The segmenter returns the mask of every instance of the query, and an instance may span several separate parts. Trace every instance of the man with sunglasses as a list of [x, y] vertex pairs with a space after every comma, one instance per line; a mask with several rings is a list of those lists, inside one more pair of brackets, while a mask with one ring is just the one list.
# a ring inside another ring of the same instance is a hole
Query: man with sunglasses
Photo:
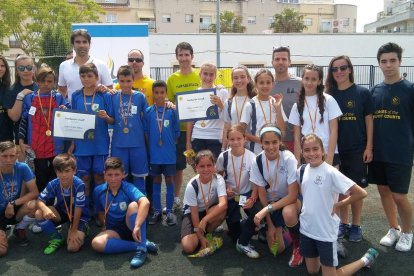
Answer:
[[94, 63], [98, 69], [99, 81], [98, 91], [104, 91], [113, 87], [113, 83], [108, 69], [104, 62], [89, 55], [91, 41], [91, 37], [87, 30], [83, 29], [73, 30], [71, 37], [71, 44], [76, 54], [74, 58], [62, 62], [59, 67], [59, 81], [58, 79], [59, 92], [70, 101], [72, 93], [82, 88], [82, 86], [79, 75], [79, 67], [87, 63]]
[[[293, 104], [297, 102], [299, 96], [299, 92], [301, 87], [301, 79], [295, 76], [290, 75], [288, 69], [291, 66], [290, 51], [289, 47], [285, 46], [279, 46], [281, 47], [274, 48], [272, 56], [272, 65], [275, 70], [275, 80], [271, 95], [280, 94], [283, 96], [282, 102], [285, 114], [289, 115], [291, 111]], [[289, 122], [286, 126], [286, 131], [283, 142], [289, 150], [293, 152], [293, 127]]]

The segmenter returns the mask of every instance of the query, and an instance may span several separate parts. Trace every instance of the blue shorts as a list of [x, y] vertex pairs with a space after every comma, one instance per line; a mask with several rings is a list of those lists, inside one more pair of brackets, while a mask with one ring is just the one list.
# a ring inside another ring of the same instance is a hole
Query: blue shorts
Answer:
[[134, 147], [128, 148], [112, 147], [111, 152], [111, 156], [120, 158], [124, 164], [125, 172], [127, 175], [131, 172], [132, 175], [136, 177], [145, 177], [148, 173], [148, 164], [146, 147]]
[[[240, 221], [241, 219], [240, 207], [241, 208], [242, 208], [239, 204], [239, 202], [236, 202], [234, 198], [228, 198], [227, 205], [228, 205], [226, 217], [226, 221], [229, 223], [235, 223]], [[248, 192], [244, 194], [241, 194], [249, 198], [251, 194], [251, 191]], [[250, 213], [250, 209], [246, 209], [245, 211], [247, 214], [248, 216]]]
[[149, 174], [152, 176], [162, 176], [160, 175], [169, 176], [175, 176], [176, 172], [176, 165], [174, 164], [150, 164], [150, 170]]
[[94, 174], [103, 174], [104, 172], [104, 165], [106, 158], [107, 160], [107, 155], [97, 155], [93, 156], [76, 156], [77, 166], [77, 173], [81, 176], [89, 175], [93, 173]]
[[[53, 222], [56, 226], [64, 224], [68, 222], [69, 222], [69, 218], [67, 214], [63, 210], [56, 206], [53, 206], [57, 211], [59, 214], [61, 218], [62, 219], [58, 222]], [[79, 222], [78, 229], [78, 230], [85, 233], [86, 234], [88, 227], [88, 219], [83, 217], [82, 216]]]
[[306, 236], [301, 233], [300, 236], [300, 253], [303, 257], [308, 258], [315, 258], [320, 257], [320, 263], [325, 266], [330, 267], [334, 267], [338, 266], [337, 245], [336, 241], [332, 242], [326, 242], [320, 241], [310, 238]]
[[132, 232], [125, 223], [121, 223], [116, 225], [107, 225], [106, 230], [110, 230], [114, 231], [119, 235], [122, 240], [133, 241]]
[[[283, 210], [283, 208], [276, 210], [270, 215], [273, 223], [275, 227], [281, 227], [285, 226], [285, 224], [282, 212]], [[297, 201], [298, 199], [301, 203], [301, 207], [303, 202], [303, 197], [301, 193], [299, 193], [297, 197]], [[270, 205], [270, 202], [269, 203]], [[267, 225], [266, 226], [267, 228]]]

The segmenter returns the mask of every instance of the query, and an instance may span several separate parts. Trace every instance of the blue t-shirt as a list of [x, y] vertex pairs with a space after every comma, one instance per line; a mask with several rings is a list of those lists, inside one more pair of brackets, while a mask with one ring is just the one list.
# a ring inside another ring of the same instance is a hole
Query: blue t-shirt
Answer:
[[[38, 199], [46, 203], [51, 200], [56, 199], [56, 202], [54, 206], [57, 209], [68, 215], [69, 215], [66, 208], [70, 208], [70, 194], [71, 188], [69, 187], [63, 189], [63, 196], [61, 190], [59, 177], [48, 183], [45, 189], [39, 195]], [[90, 215], [89, 211], [89, 207], [86, 203], [88, 202], [85, 195], [85, 185], [83, 181], [74, 175], [73, 179], [72, 198], [73, 196], [72, 210], [72, 214], [74, 217], [75, 207], [82, 208], [81, 220], [85, 221], [89, 221]], [[64, 205], [66, 201], [66, 206]]]
[[[112, 146], [121, 148], [132, 147], [145, 147], [144, 131], [143, 126], [143, 114], [147, 107], [147, 102], [144, 94], [137, 91], [132, 91], [131, 105], [128, 113], [127, 114], [130, 95], [122, 93], [122, 101], [124, 117], [127, 121], [127, 125], [125, 125], [122, 115], [122, 110], [120, 107], [120, 101], [121, 93], [118, 93], [111, 96], [114, 118], [114, 130], [112, 138]], [[124, 128], [128, 127], [128, 133], [124, 133]]]
[[137, 202], [140, 198], [145, 197], [136, 187], [126, 181], [122, 181], [117, 194], [114, 196], [109, 188], [107, 183], [102, 184], [96, 187], [94, 191], [93, 195], [95, 206], [97, 212], [105, 212], [105, 208], [109, 208], [108, 212], [106, 216], [106, 224], [107, 228], [117, 228], [118, 225], [124, 225], [128, 206], [132, 202]]
[[148, 138], [149, 148], [150, 164], [176, 164], [176, 140], [180, 134], [180, 126], [176, 110], [170, 108], [166, 108], [162, 125], [162, 137], [161, 135], [162, 145], [159, 144], [160, 138], [160, 134], [156, 112], [158, 112], [158, 120], [161, 121], [162, 115], [164, 107], [153, 105], [146, 109], [144, 116], [144, 128]]
[[371, 96], [367, 88], [353, 84], [352, 86], [345, 90], [334, 89], [331, 94], [337, 102], [343, 114], [339, 119], [338, 126], [338, 148], [339, 154], [348, 153], [361, 153], [366, 149], [367, 137], [365, 120], [365, 116], [372, 114], [374, 112], [374, 108]]
[[23, 182], [27, 183], [35, 178], [34, 174], [26, 163], [16, 162], [14, 166], [14, 173], [5, 174], [7, 173], [2, 173], [2, 179], [0, 178], [1, 185], [0, 186], [1, 191], [0, 192], [0, 212], [4, 213], [7, 206], [8, 202], [13, 201], [19, 198], [21, 194]]
[[371, 89], [371, 93], [373, 100], [375, 109], [374, 114], [373, 156], [374, 161], [391, 163], [412, 166], [413, 162], [413, 151], [414, 111], [414, 84], [406, 80], [402, 80], [393, 84], [382, 83], [375, 86]]
[[[74, 155], [77, 156], [108, 155], [109, 149], [109, 141], [108, 126], [107, 122], [103, 119], [96, 116], [96, 121], [94, 134], [92, 139], [75, 140], [75, 146]], [[113, 117], [112, 110], [112, 104], [111, 97], [108, 93], [104, 92], [105, 93], [96, 92], [92, 107], [92, 102], [93, 96], [86, 96], [86, 110], [85, 110], [83, 89], [77, 91], [72, 94], [72, 109], [84, 112], [97, 114], [97, 110], [104, 110], [107, 112], [108, 116]]]

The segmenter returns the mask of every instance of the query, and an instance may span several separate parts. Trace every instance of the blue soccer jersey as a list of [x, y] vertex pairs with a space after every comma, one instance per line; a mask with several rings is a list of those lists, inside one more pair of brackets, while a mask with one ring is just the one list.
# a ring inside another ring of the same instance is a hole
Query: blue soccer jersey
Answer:
[[34, 174], [26, 163], [16, 162], [14, 166], [14, 169], [12, 173], [2, 173], [2, 177], [0, 180], [1, 184], [0, 203], [0, 212], [4, 213], [8, 202], [18, 199], [21, 195], [22, 187], [23, 182], [27, 183], [35, 178]]
[[114, 196], [109, 188], [107, 183], [97, 186], [94, 191], [93, 195], [95, 206], [97, 212], [102, 212], [106, 213], [106, 224], [107, 228], [117, 228], [117, 226], [125, 224], [126, 215], [128, 206], [131, 202], [137, 202], [140, 198], [145, 197], [136, 187], [126, 181], [122, 181], [117, 194]]
[[[87, 135], [86, 139], [82, 140], [75, 140], [75, 145], [74, 156], [108, 155], [109, 149], [109, 142], [108, 125], [105, 120], [96, 116], [95, 130], [93, 134]], [[84, 112], [96, 114], [100, 110], [105, 110], [110, 117], [113, 117], [111, 96], [105, 92], [96, 92], [94, 96], [87, 96], [84, 98], [83, 88], [73, 93], [71, 102], [72, 106], [72, 109]]]
[[[74, 175], [73, 180], [73, 187], [61, 188], [59, 177], [49, 182], [44, 190], [39, 195], [38, 199], [46, 203], [51, 200], [56, 199], [55, 208], [61, 211], [69, 216], [68, 212], [71, 208], [72, 216], [74, 216], [75, 207], [83, 208], [82, 209], [81, 221], [82, 220], [86, 222], [89, 221], [90, 216], [89, 209], [86, 203], [88, 202], [85, 193], [85, 185], [83, 181]], [[72, 206], [70, 208], [71, 198], [72, 194]], [[61, 194], [63, 189], [63, 195]]]
[[[144, 126], [145, 132], [148, 137], [150, 161], [150, 164], [176, 164], [176, 140], [180, 134], [180, 126], [176, 110], [167, 107], [165, 110], [164, 118], [162, 119], [164, 107], [154, 105], [149, 107], [148, 107], [144, 115]], [[161, 135], [161, 142], [160, 139], [160, 127], [162, 128]]]
[[[145, 95], [137, 91], [132, 91], [132, 95], [122, 93], [118, 93], [111, 96], [114, 118], [114, 130], [112, 138], [112, 146], [121, 148], [132, 147], [145, 147], [143, 123], [143, 114], [147, 107], [147, 103]], [[122, 108], [120, 107], [122, 102]]]

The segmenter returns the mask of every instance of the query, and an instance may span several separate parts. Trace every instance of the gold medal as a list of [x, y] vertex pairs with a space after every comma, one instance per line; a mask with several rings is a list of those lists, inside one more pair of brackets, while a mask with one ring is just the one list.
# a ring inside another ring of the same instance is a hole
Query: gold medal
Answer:
[[89, 132], [87, 136], [89, 138], [87, 139], [93, 140], [94, 138], [94, 133], [93, 132]]
[[45, 136], [51, 136], [52, 133], [51, 130], [46, 130], [45, 134], [47, 135]]
[[158, 143], [161, 147], [163, 143], [162, 142], [162, 138], [161, 140], [160, 138]]
[[125, 134], [129, 133], [129, 130], [126, 126], [125, 128], [124, 126], [123, 131]]
[[235, 197], [234, 195], [234, 200], [237, 202], [239, 202], [240, 198], [240, 195], [236, 195]]
[[201, 121], [201, 127], [203, 127], [203, 129], [206, 125], [207, 124], [203, 121], [202, 123]]

